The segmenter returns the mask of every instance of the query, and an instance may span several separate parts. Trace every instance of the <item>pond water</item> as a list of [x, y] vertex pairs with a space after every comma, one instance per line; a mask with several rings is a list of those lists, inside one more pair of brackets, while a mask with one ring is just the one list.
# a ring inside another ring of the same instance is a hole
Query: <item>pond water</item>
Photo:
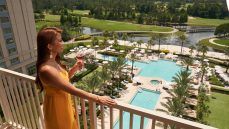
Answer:
[[[187, 47], [191, 45], [195, 45], [201, 40], [207, 38], [212, 37], [214, 36], [214, 32], [199, 32], [195, 33], [186, 33], [187, 35], [188, 40], [188, 44], [185, 44], [183, 45]], [[170, 45], [168, 44], [175, 45], [180, 45], [180, 43], [176, 38], [176, 36], [172, 34], [171, 36], [167, 38], [164, 42], [161, 42], [162, 46], [163, 44], [166, 45]], [[94, 28], [86, 27], [82, 27], [82, 33], [86, 34], [90, 34], [100, 32], [102, 32], [102, 30], [99, 30]], [[130, 38], [128, 38], [128, 41], [136, 41], [143, 40], [143, 42], [147, 43], [150, 38], [149, 36], [139, 36], [135, 35], [132, 39]], [[157, 40], [156, 42], [155, 40], [155, 44], [158, 44]], [[189, 26], [188, 28], [190, 28]], [[120, 38], [121, 40], [121, 37]]]

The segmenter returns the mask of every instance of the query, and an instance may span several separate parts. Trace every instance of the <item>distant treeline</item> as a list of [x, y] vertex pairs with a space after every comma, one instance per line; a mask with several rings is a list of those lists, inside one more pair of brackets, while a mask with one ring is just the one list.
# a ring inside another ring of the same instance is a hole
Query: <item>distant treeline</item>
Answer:
[[58, 11], [64, 8], [72, 9], [86, 10], [90, 10], [90, 16], [100, 19], [123, 20], [128, 20], [135, 21], [138, 23], [153, 24], [157, 24], [157, 23], [161, 24], [170, 23], [183, 23], [187, 21], [187, 15], [208, 18], [224, 18], [229, 16], [229, 12], [228, 12], [226, 4], [226, 0], [33, 0], [33, 4], [34, 6], [35, 12], [40, 12], [44, 10], [50, 10], [54, 13], [58, 13]]

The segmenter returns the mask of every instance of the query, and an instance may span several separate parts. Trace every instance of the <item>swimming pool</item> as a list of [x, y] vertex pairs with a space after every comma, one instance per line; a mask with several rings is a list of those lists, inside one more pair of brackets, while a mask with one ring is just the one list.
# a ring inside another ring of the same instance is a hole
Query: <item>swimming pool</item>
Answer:
[[[175, 62], [167, 60], [159, 60], [155, 61], [149, 61], [148, 63], [135, 61], [134, 66], [140, 68], [141, 70], [139, 74], [138, 75], [145, 77], [158, 77], [170, 82], [172, 81], [172, 77], [179, 71], [183, 68], [181, 66], [176, 64]], [[106, 60], [113, 61], [117, 58], [116, 57], [104, 55], [99, 54], [99, 56], [100, 58]], [[131, 61], [127, 61], [127, 64], [131, 65]]]
[[[159, 92], [156, 92], [145, 89], [141, 89], [143, 90], [141, 92], [137, 92], [130, 102], [130, 104], [136, 106], [152, 110], [154, 110], [155, 107], [159, 98], [160, 94]], [[123, 129], [129, 129], [129, 126], [130, 114], [126, 112], [124, 112], [123, 115], [123, 121], [124, 119], [123, 125]], [[133, 129], [139, 129], [140, 127], [140, 116], [136, 115], [133, 115]], [[147, 119], [149, 118], [144, 118], [144, 127], [145, 129], [147, 125], [149, 120]], [[114, 128], [115, 129], [119, 129], [119, 120], [115, 123]]]

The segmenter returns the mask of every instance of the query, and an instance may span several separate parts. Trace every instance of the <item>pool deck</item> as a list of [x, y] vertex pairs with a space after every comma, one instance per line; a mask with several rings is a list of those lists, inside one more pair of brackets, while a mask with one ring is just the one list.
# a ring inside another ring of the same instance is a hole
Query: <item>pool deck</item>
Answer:
[[[141, 85], [137, 85], [133, 83], [129, 83], [125, 86], [129, 87], [127, 89], [120, 92], [121, 97], [119, 98], [114, 99], [120, 101], [121, 101], [125, 103], [129, 103], [131, 99], [132, 99], [137, 92], [138, 87], [139, 88], [143, 88], [148, 89], [154, 91], [161, 91], [160, 96], [154, 110], [158, 109], [158, 108], [166, 110], [161, 104], [161, 102], [166, 102], [166, 98], [165, 100], [164, 97], [168, 97], [170, 95], [162, 88], [163, 86], [163, 84], [167, 83], [163, 80], [159, 78], [150, 77], [146, 77], [138, 76], [140, 79], [142, 84]], [[108, 129], [109, 129], [110, 124], [109, 109], [106, 109], [105, 112], [105, 128]], [[118, 120], [119, 116], [119, 110], [114, 110], [113, 113], [113, 117], [114, 123]], [[150, 80], [158, 80], [162, 81], [162, 84], [155, 85], [151, 84]], [[101, 121], [100, 119], [97, 119], [98, 129], [100, 129]], [[150, 129], [151, 127], [151, 120], [150, 120], [147, 125], [147, 128], [144, 129]], [[156, 129], [161, 129], [161, 127], [157, 126]]]

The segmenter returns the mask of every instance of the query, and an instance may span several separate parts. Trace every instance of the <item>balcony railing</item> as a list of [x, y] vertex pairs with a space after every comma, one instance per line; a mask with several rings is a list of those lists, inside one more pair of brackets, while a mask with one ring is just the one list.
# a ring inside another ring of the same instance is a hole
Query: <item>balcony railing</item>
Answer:
[[[4, 117], [0, 119], [0, 127], [5, 123], [20, 128], [24, 127], [30, 129], [45, 129], [42, 108], [43, 97], [42, 93], [39, 93], [34, 82], [35, 78], [30, 76], [19, 73], [6, 69], [0, 68], [0, 99], [1, 107], [3, 111]], [[124, 112], [128, 112], [130, 115], [130, 121], [126, 121], [129, 125], [129, 129], [133, 129], [133, 119], [135, 114], [141, 117], [140, 122], [140, 129], [146, 128], [144, 125], [144, 119], [146, 118], [150, 119], [147, 128], [153, 129], [158, 128], [162, 128], [166, 129], [171, 125], [175, 126], [180, 129], [215, 129], [215, 128], [194, 122], [179, 118], [163, 114], [159, 112], [154, 111], [145, 109], [131, 105], [120, 102], [117, 102], [117, 105], [111, 108], [111, 107], [104, 108], [104, 105], [100, 105], [101, 113], [101, 117], [99, 120], [96, 115], [96, 103], [92, 101], [88, 101], [83, 98], [75, 97], [75, 108], [80, 110], [80, 116], [78, 110], [76, 110], [76, 117], [82, 117], [82, 122], [81, 122], [83, 129], [89, 128], [88, 125], [90, 125], [90, 129], [95, 129], [99, 128], [104, 129], [112, 129], [115, 121], [115, 119], [119, 119], [119, 128], [123, 129], [123, 122], [124, 124], [123, 115]], [[89, 115], [87, 115], [86, 110], [86, 102], [89, 106]], [[105, 110], [109, 117], [105, 117]], [[87, 123], [89, 118], [91, 123]], [[157, 123], [161, 123], [159, 127]], [[80, 102], [76, 102], [77, 99]]]

